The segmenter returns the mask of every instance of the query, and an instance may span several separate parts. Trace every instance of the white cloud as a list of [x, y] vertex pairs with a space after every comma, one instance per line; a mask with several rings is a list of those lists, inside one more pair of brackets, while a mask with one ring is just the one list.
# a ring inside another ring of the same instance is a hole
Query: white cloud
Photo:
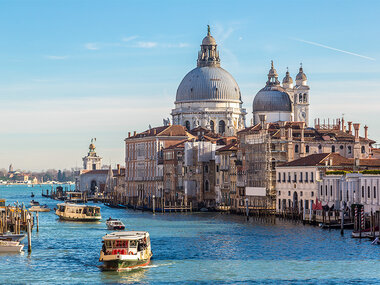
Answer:
[[50, 55], [46, 55], [45, 58], [53, 60], [64, 60], [70, 57], [68, 56], [62, 56]]
[[139, 36], [131, 36], [127, 37], [123, 37], [122, 40], [124, 42], [132, 41], [133, 40], [137, 38]]
[[138, 42], [136, 46], [136, 47], [143, 48], [153, 48], [157, 46], [159, 44], [156, 42]]
[[99, 44], [93, 43], [86, 43], [85, 46], [86, 49], [91, 50], [98, 50], [101, 48], [97, 45]]

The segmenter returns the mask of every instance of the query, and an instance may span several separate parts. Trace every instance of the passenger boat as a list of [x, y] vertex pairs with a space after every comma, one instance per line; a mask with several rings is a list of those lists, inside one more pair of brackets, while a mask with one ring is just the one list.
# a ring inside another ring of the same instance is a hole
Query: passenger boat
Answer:
[[110, 230], [123, 230], [125, 229], [125, 225], [118, 219], [114, 219], [110, 218], [106, 221], [107, 228]]
[[24, 245], [17, 241], [8, 241], [0, 240], [0, 252], [21, 252], [24, 246]]
[[103, 244], [100, 256], [99, 261], [103, 262], [105, 270], [114, 270], [118, 271], [149, 265], [152, 254], [149, 233], [144, 231], [127, 231], [125, 232], [113, 232], [103, 237]]
[[78, 204], [62, 203], [57, 205], [58, 209], [56, 209], [56, 215], [60, 217], [59, 218], [63, 220], [80, 221], [97, 221], [101, 220], [100, 207], [96, 206], [82, 205]]

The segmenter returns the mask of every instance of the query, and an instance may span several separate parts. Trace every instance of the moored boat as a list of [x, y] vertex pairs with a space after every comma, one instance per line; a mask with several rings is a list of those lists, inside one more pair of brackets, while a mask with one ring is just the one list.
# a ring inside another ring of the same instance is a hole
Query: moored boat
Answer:
[[110, 218], [106, 221], [107, 228], [110, 230], [123, 230], [125, 229], [125, 225], [118, 219], [114, 219]]
[[0, 240], [0, 252], [21, 252], [24, 246], [24, 245], [17, 241], [8, 241]]
[[50, 208], [46, 205], [34, 205], [28, 209], [30, 210], [28, 211], [33, 212], [50, 212]]
[[16, 234], [8, 232], [6, 233], [4, 233], [0, 234], [0, 240], [15, 241], [19, 242], [25, 238], [26, 236], [26, 234]]
[[57, 205], [56, 214], [59, 218], [63, 220], [78, 221], [97, 221], [101, 220], [100, 207], [96, 206], [82, 205], [78, 204], [62, 203]]
[[103, 244], [99, 259], [104, 265], [104, 269], [109, 270], [114, 270], [118, 271], [149, 265], [152, 254], [149, 233], [144, 231], [127, 231], [125, 232], [113, 232], [103, 237]]

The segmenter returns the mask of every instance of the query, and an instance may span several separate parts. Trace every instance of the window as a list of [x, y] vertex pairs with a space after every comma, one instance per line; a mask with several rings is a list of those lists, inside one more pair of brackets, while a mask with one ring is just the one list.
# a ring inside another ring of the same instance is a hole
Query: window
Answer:
[[222, 120], [220, 120], [219, 123], [219, 133], [222, 134], [225, 132], [225, 122]]
[[302, 94], [299, 94], [299, 102], [302, 103]]
[[330, 196], [333, 196], [333, 186], [331, 184], [330, 189]]
[[295, 145], [295, 153], [298, 153], [299, 151], [299, 146], [297, 145]]
[[299, 182], [303, 182], [303, 172], [300, 172], [300, 177]]
[[305, 148], [307, 154], [308, 152], [309, 154], [310, 149], [309, 151], [309, 146], [307, 144]]
[[352, 152], [351, 146], [348, 146], [347, 150], [348, 148], [348, 154], [351, 154]]
[[321, 197], [323, 194], [323, 188], [322, 184], [320, 188], [321, 190]]
[[303, 196], [303, 191], [300, 191], [300, 196]]
[[362, 186], [362, 198], [364, 198], [364, 186]]
[[276, 181], [280, 183], [281, 181], [281, 173], [278, 173], [278, 181]]
[[288, 192], [288, 196], [291, 196], [291, 192], [289, 190]]
[[281, 195], [281, 191], [278, 191], [278, 195], [280, 196]]
[[289, 171], [288, 174], [288, 181], [286, 182], [290, 183], [291, 181], [291, 175]]
[[376, 186], [374, 186], [373, 191], [374, 189], [373, 198], [376, 198]]
[[219, 165], [216, 165], [216, 172], [219, 172]]
[[335, 152], [335, 148], [334, 144], [331, 148], [331, 152], [334, 153]]
[[294, 173], [294, 178], [293, 182], [296, 183], [297, 181], [297, 173]]
[[213, 120], [210, 120], [210, 128], [212, 132], [215, 132], [215, 124]]
[[342, 146], [344, 145], [340, 145], [340, 148], [342, 151], [344, 147]]
[[303, 102], [306, 103], [307, 101], [307, 94], [304, 94]]
[[283, 173], [283, 177], [282, 182], [285, 182], [286, 180], [286, 176], [285, 178], [286, 175], [284, 171]]
[[364, 155], [365, 151], [365, 146], [362, 146], [361, 149], [361, 153], [363, 153]]
[[327, 184], [325, 187], [325, 195], [327, 196], [328, 195]]
[[309, 201], [307, 200], [305, 200], [305, 209], [308, 210], [309, 208]]
[[318, 149], [321, 150], [322, 148], [322, 146], [320, 145], [318, 145]]
[[368, 198], [370, 198], [370, 186], [368, 186]]
[[208, 173], [208, 165], [205, 165], [204, 168], [204, 172], [207, 173]]
[[312, 190], [311, 195], [311, 197], [314, 197], [314, 192]]
[[305, 175], [305, 181], [307, 184], [308, 180], [308, 172], [306, 172]]
[[208, 192], [209, 190], [209, 183], [207, 179], [205, 182], [205, 191]]
[[189, 131], [191, 127], [190, 126], [190, 122], [188, 121], [186, 121], [185, 124], [186, 129]]
[[310, 179], [310, 183], [311, 181], [313, 184], [314, 180], [314, 173], [312, 172], [309, 174], [311, 175]]

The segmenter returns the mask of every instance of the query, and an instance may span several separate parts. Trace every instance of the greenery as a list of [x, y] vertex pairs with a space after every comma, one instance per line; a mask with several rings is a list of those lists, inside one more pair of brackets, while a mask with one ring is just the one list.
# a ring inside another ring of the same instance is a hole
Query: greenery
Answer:
[[364, 174], [380, 174], [380, 170], [365, 170], [360, 173]]
[[344, 175], [350, 173], [360, 173], [365, 174], [380, 175], [380, 170], [372, 170], [354, 171], [336, 170], [334, 171], [326, 171], [326, 175]]

